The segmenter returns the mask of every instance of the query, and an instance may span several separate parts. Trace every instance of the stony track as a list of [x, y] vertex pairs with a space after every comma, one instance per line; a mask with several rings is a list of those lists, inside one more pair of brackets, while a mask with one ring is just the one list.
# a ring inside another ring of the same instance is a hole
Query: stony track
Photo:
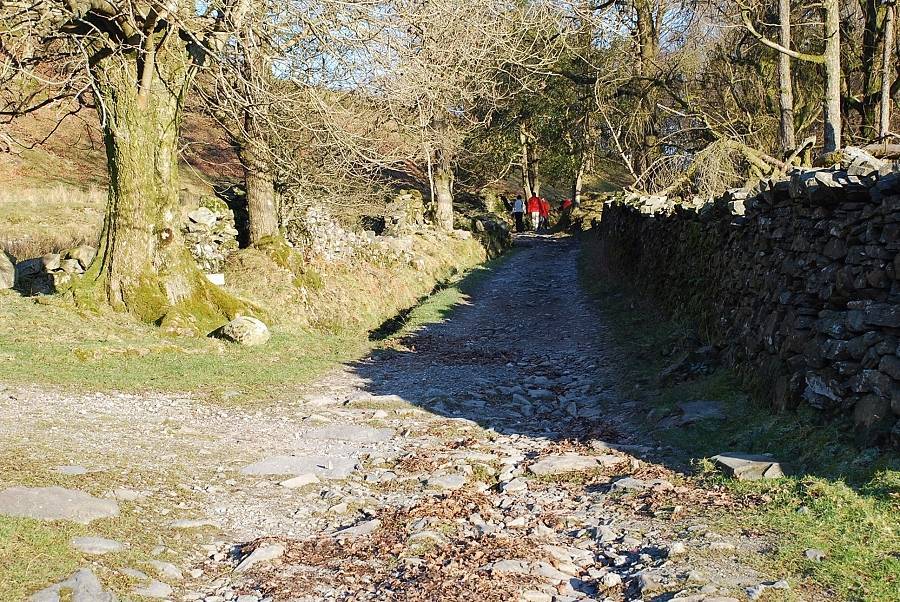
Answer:
[[[167, 574], [156, 565], [134, 566], [133, 588], [163, 599], [256, 602], [264, 600], [524, 600], [531, 601], [780, 599], [788, 585], [777, 575], [756, 572], [767, 541], [751, 533], [729, 533], [718, 520], [738, 503], [720, 490], [703, 488], [681, 473], [678, 450], [660, 448], [637, 428], [644, 413], [618, 372], [621, 362], [598, 313], [577, 282], [578, 245], [570, 239], [520, 237], [517, 251], [476, 287], [466, 302], [441, 321], [355, 364], [341, 367], [311, 386], [302, 398], [254, 411], [206, 405], [190, 398], [62, 394], [30, 389], [7, 389], [0, 410], [5, 445], [30, 441], [34, 456], [118, 475], [121, 511], [147, 514], [164, 539], [169, 532], [188, 542], [186, 556], [164, 557], [178, 569]], [[177, 483], [167, 483], [127, 475], [170, 475]], [[73, 489], [95, 473], [70, 476]], [[93, 569], [105, 583], [102, 565]]]

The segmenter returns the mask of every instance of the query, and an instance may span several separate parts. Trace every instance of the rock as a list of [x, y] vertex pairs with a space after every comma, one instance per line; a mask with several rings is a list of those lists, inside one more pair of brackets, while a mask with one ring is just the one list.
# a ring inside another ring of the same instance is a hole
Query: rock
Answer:
[[4, 251], [0, 250], [0, 290], [10, 289], [14, 287], [16, 272], [15, 266], [9, 256]]
[[712, 457], [712, 459], [723, 471], [739, 480], [753, 480], [782, 478], [784, 474], [779, 463], [766, 455], [754, 455], [737, 452], [726, 452]]
[[305, 438], [316, 440], [321, 439], [328, 439], [364, 443], [371, 443], [382, 442], [390, 440], [394, 433], [392, 429], [382, 428], [380, 429], [352, 424], [342, 423], [344, 424], [334, 424], [312, 430], [304, 435]]
[[102, 585], [94, 574], [89, 569], [85, 568], [79, 570], [66, 580], [46, 588], [36, 593], [29, 598], [29, 602], [59, 602], [63, 599], [72, 602], [117, 602], [117, 596], [103, 589]]
[[522, 593], [519, 598], [521, 602], [552, 602], [553, 596], [544, 592], [536, 590], [529, 590]]
[[890, 399], [875, 395], [866, 395], [857, 402], [853, 412], [854, 429], [859, 443], [866, 444], [875, 442], [881, 437], [888, 434], [895, 421], [895, 417], [891, 407]]
[[340, 539], [355, 538], [367, 535], [372, 533], [379, 529], [381, 525], [381, 521], [378, 519], [373, 519], [359, 523], [351, 527], [344, 528], [337, 531], [331, 535], [336, 539]]
[[208, 208], [202, 206], [187, 214], [189, 219], [189, 220], [204, 227], [211, 228], [219, 218], [219, 216]]
[[330, 456], [273, 456], [256, 463], [246, 466], [241, 469], [242, 474], [257, 475], [296, 475], [315, 474], [318, 478], [331, 479], [344, 479], [354, 471], [358, 461], [355, 457]]
[[529, 563], [525, 561], [519, 560], [506, 559], [494, 562], [490, 567], [491, 574], [504, 575], [512, 574], [527, 575], [531, 574], [531, 569]]
[[71, 540], [71, 545], [80, 552], [93, 555], [100, 555], [122, 551], [125, 546], [121, 543], [113, 540], [100, 537], [76, 537]]
[[623, 458], [614, 455], [594, 456], [586, 456], [575, 454], [561, 454], [546, 457], [529, 466], [528, 471], [537, 476], [555, 475], [583, 471], [594, 470], [601, 467], [614, 466], [623, 462]]
[[321, 482], [319, 478], [314, 474], [308, 473], [310, 474], [303, 474], [281, 482], [279, 484], [283, 487], [290, 489], [302, 488], [302, 487], [313, 484], [317, 484]]
[[467, 480], [465, 476], [453, 474], [441, 474], [437, 475], [434, 475], [428, 478], [427, 483], [428, 487], [445, 491], [454, 491], [460, 489], [465, 485]]
[[149, 585], [142, 587], [135, 588], [132, 592], [136, 595], [154, 599], [167, 599], [172, 595], [173, 591], [172, 587], [162, 582], [153, 579]]
[[636, 479], [631, 477], [626, 477], [617, 480], [611, 484], [612, 491], [637, 491], [650, 489], [663, 490], [670, 490], [674, 487], [670, 482], [663, 479], [645, 480]]
[[0, 492], [0, 514], [44, 520], [67, 520], [86, 525], [94, 520], [118, 516], [119, 512], [118, 504], [114, 501], [96, 498], [82, 491], [55, 487], [34, 488], [20, 487], [13, 487]]
[[826, 555], [824, 551], [817, 549], [807, 549], [804, 553], [805, 557], [809, 560], [815, 562], [820, 562], [826, 558]]
[[43, 272], [51, 272], [60, 269], [61, 265], [61, 256], [57, 253], [50, 253], [41, 257], [40, 260]]
[[684, 543], [680, 542], [673, 542], [666, 550], [667, 557], [671, 558], [672, 557], [683, 555], [688, 551]]
[[263, 562], [268, 562], [280, 558], [286, 550], [282, 544], [270, 544], [264, 545], [257, 548], [242, 560], [234, 570], [235, 574], [244, 572], [254, 565]]
[[182, 571], [175, 565], [168, 562], [153, 560], [148, 563], [154, 568], [161, 577], [171, 580], [179, 581], [183, 579]]
[[63, 272], [69, 274], [80, 274], [84, 272], [84, 270], [81, 265], [77, 260], [73, 259], [61, 259], [59, 269]]
[[87, 270], [95, 259], [97, 253], [97, 249], [89, 245], [80, 245], [66, 251], [63, 256], [64, 259], [74, 260], [78, 262], [83, 270]]
[[521, 477], [516, 477], [509, 481], [500, 484], [499, 488], [504, 493], [516, 493], [528, 490], [528, 484], [527, 480]]
[[652, 594], [660, 591], [664, 588], [662, 579], [659, 575], [644, 572], [639, 575], [636, 582], [636, 589], [643, 595]]
[[261, 321], [255, 318], [248, 316], [240, 316], [211, 333], [211, 336], [242, 345], [247, 346], [255, 346], [264, 344], [269, 340], [271, 335], [266, 325]]
[[225, 286], [225, 277], [224, 273], [206, 273], [205, 276], [208, 281], [218, 286]]
[[610, 589], [621, 586], [623, 582], [621, 576], [615, 573], [611, 572], [607, 572], [601, 577], [600, 582], [604, 589]]

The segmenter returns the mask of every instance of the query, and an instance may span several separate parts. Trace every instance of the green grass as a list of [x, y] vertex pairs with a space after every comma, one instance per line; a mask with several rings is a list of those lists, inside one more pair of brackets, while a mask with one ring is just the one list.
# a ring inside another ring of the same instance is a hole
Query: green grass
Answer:
[[233, 403], [266, 403], [289, 396], [333, 366], [360, 358], [376, 346], [390, 344], [428, 323], [445, 319], [454, 306], [463, 301], [470, 290], [487, 275], [500, 259], [446, 284], [411, 310], [399, 329], [386, 341], [370, 341], [367, 330], [358, 327], [326, 328], [273, 327], [273, 338], [263, 347], [247, 348], [213, 339], [172, 338], [164, 336], [154, 327], [142, 324], [128, 316], [107, 312], [100, 314], [78, 311], [52, 298], [29, 299], [12, 292], [0, 293], [0, 358], [6, 366], [3, 377], [6, 384], [42, 384], [87, 391], [134, 391], [191, 392], [201, 397]]
[[[685, 464], [694, 458], [700, 482], [724, 486], [738, 496], [768, 496], [769, 502], [718, 520], [733, 531], [749, 530], [766, 534], [775, 546], [765, 561], [771, 574], [789, 574], [817, 599], [892, 601], [900, 599], [900, 456], [888, 450], [860, 450], [854, 443], [849, 425], [805, 407], [788, 414], [776, 415], [764, 399], [756, 399], [741, 389], [739, 379], [729, 370], [721, 367], [709, 375], [665, 387], [658, 385], [656, 375], [674, 360], [673, 351], [687, 350], [695, 343], [690, 322], [667, 317], [638, 294], [607, 280], [600, 269], [590, 237], [582, 242], [581, 279], [596, 300], [615, 344], [625, 354], [623, 381], [636, 383], [638, 387], [627, 392], [654, 409], [653, 418], [636, 425], [680, 450]], [[723, 451], [769, 453], [786, 464], [790, 477], [776, 481], [742, 482], [726, 479], [711, 469], [711, 462], [696, 461]], [[702, 421], [682, 428], [660, 429], [655, 422], [682, 401], [713, 400], [721, 402], [727, 417], [724, 421]], [[820, 564], [807, 560], [803, 552], [809, 548], [821, 549], [827, 556]]]
[[[187, 501], [186, 494], [179, 489], [176, 477], [181, 471], [176, 469], [170, 474], [129, 470], [127, 479], [123, 475], [125, 471], [112, 468], [75, 477], [62, 475], [51, 469], [55, 465], [66, 464], [65, 450], [9, 447], [0, 452], [0, 490], [13, 486], [47, 487], [56, 486], [80, 489], [98, 497], [115, 488], [124, 486], [136, 489], [159, 489], [167, 492], [165, 496], [157, 495], [141, 502], [119, 502], [120, 512], [118, 517], [96, 520], [87, 526], [63, 521], [41, 521], [25, 518], [0, 516], [0, 600], [23, 600], [36, 591], [67, 578], [76, 570], [83, 567], [90, 567], [106, 586], [120, 593], [126, 592], [137, 583], [117, 571], [125, 567], [137, 568], [153, 576], [153, 569], [146, 564], [151, 559], [165, 560], [178, 563], [179, 557], [194, 545], [197, 534], [168, 528], [168, 523], [176, 514], [164, 516], [151, 510], [158, 506], [173, 508]], [[123, 551], [99, 556], [84, 555], [71, 546], [71, 539], [80, 536], [99, 536], [122, 542], [127, 546]], [[163, 544], [168, 550], [161, 555], [153, 556], [153, 549]]]

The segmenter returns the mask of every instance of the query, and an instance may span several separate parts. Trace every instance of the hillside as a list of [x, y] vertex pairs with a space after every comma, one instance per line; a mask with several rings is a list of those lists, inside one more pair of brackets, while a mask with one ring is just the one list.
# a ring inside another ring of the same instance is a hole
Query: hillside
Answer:
[[[100, 227], [106, 202], [107, 166], [99, 120], [94, 110], [84, 109], [60, 122], [56, 112], [45, 110], [15, 121], [3, 131], [15, 142], [8, 152], [0, 153], [0, 248], [19, 258], [31, 257], [74, 246], [83, 242], [94, 244]], [[242, 174], [239, 162], [225, 137], [210, 119], [193, 111], [185, 116], [181, 178], [185, 199], [211, 194], [213, 184], [238, 180]]]

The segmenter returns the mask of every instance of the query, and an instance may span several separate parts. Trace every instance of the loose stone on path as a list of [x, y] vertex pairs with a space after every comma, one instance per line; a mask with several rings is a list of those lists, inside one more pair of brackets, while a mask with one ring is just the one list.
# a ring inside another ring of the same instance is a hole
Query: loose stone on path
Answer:
[[0, 514], [43, 520], [66, 520], [86, 525], [94, 520], [118, 516], [119, 512], [118, 504], [114, 501], [96, 498], [82, 491], [56, 487], [31, 488], [23, 487], [13, 487], [0, 492]]
[[564, 454], [547, 457], [529, 466], [529, 472], [537, 476], [543, 476], [598, 469], [602, 467], [614, 466], [623, 462], [623, 458], [614, 455], [592, 456], [585, 456], [574, 454]]
[[330, 456], [273, 456], [242, 468], [241, 473], [249, 475], [291, 475], [314, 474], [321, 478], [330, 479], [343, 479], [347, 477], [355, 470], [358, 460], [352, 457]]
[[[97, 578], [89, 569], [85, 568], [79, 570], [66, 580], [41, 590], [29, 598], [29, 602], [59, 602], [63, 599], [73, 602], [117, 602], [117, 597], [105, 589]], [[63, 598], [62, 593], [67, 596]]]

